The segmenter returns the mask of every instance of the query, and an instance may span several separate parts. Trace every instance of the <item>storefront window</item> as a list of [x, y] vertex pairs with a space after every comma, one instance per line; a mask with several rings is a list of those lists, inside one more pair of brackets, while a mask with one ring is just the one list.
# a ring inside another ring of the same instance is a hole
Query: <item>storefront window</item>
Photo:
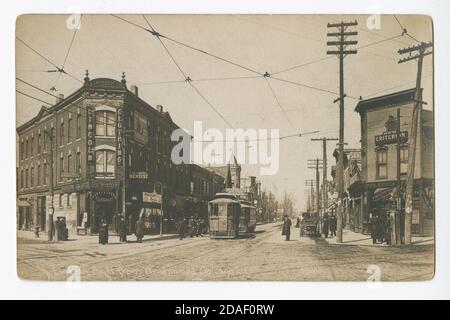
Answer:
[[115, 152], [110, 150], [97, 150], [96, 153], [96, 175], [99, 176], [112, 176], [114, 175], [115, 163]]

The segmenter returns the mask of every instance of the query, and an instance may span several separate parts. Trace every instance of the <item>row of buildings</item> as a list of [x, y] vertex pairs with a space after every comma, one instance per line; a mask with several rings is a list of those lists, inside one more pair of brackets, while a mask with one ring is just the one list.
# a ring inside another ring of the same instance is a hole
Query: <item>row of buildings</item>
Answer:
[[[97, 233], [101, 219], [105, 219], [114, 231], [122, 214], [128, 222], [131, 232], [143, 208], [148, 217], [149, 227], [158, 230], [161, 219], [160, 205], [150, 200], [152, 194], [162, 194], [164, 226], [166, 230], [173, 228], [180, 217], [207, 216], [207, 202], [216, 193], [241, 187], [241, 166], [235, 161], [224, 166], [212, 166], [204, 167], [194, 164], [174, 164], [171, 160], [171, 151], [175, 143], [170, 138], [172, 131], [179, 128], [162, 106], [153, 107], [140, 98], [136, 86], [127, 87], [125, 76], [120, 81], [104, 78], [90, 79], [87, 72], [83, 86], [65, 98], [61, 96], [52, 107], [42, 107], [37, 115], [17, 128], [18, 142], [17, 187], [17, 228], [29, 230], [37, 226], [43, 231], [47, 228], [53, 187], [54, 217], [64, 216], [70, 233], [86, 226], [89, 233]], [[254, 193], [258, 192], [256, 180], [252, 178], [249, 192]]]
[[[356, 232], [370, 233], [370, 216], [386, 214], [395, 207], [395, 192], [397, 184], [397, 160], [400, 164], [400, 176], [402, 197], [404, 198], [409, 156], [409, 143], [411, 134], [415, 89], [410, 89], [359, 101], [355, 110], [359, 113], [361, 121], [361, 149], [344, 149], [344, 226]], [[432, 111], [424, 109], [419, 112], [418, 131], [416, 145], [413, 198], [412, 229], [413, 235], [428, 236], [434, 236], [434, 120]], [[331, 171], [332, 178], [329, 196], [329, 211], [335, 210], [337, 203], [338, 180], [336, 174], [336, 166], [338, 165], [339, 153], [336, 149], [333, 154], [336, 160], [336, 164]], [[400, 110], [400, 158], [397, 159], [397, 110]]]

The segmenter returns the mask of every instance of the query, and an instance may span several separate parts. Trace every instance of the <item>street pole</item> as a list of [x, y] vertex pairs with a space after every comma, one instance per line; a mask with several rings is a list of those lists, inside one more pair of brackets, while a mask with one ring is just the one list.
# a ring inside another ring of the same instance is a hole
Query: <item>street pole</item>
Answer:
[[317, 215], [320, 219], [321, 218], [320, 209], [320, 182], [319, 161], [322, 161], [318, 158], [317, 158], [313, 160], [307, 160], [309, 161], [308, 166], [309, 169], [314, 169], [316, 174], [316, 182], [315, 180], [316, 192], [315, 199]]
[[50, 141], [50, 159], [49, 163], [50, 169], [49, 173], [50, 187], [49, 185], [50, 196], [49, 213], [48, 228], [47, 232], [48, 236], [48, 241], [53, 241], [53, 232], [54, 226], [53, 226], [54, 204], [54, 187], [53, 166], [54, 168], [53, 161], [54, 157], [53, 156], [53, 143], [54, 135], [53, 137], [54, 130], [55, 129], [51, 128], [49, 133], [47, 130], [44, 130], [44, 134], [48, 136]]
[[323, 165], [323, 175], [322, 179], [323, 179], [322, 191], [323, 195], [322, 199], [323, 207], [323, 215], [327, 215], [328, 204], [327, 183], [327, 141], [338, 141], [338, 139], [336, 138], [328, 138], [325, 137], [321, 138], [312, 138], [311, 141], [322, 141], [322, 145], [323, 157], [322, 161]]
[[[424, 56], [431, 54], [433, 51], [426, 51], [434, 45], [431, 42], [427, 43], [421, 42], [420, 44], [406, 48], [398, 50], [399, 55], [400, 54], [408, 53], [408, 56], [399, 60], [398, 63], [403, 63], [408, 61], [417, 59], [418, 63], [417, 71], [416, 84], [414, 99], [414, 105], [412, 117], [411, 138], [410, 136], [408, 168], [406, 183], [405, 198], [404, 232], [404, 244], [407, 245], [411, 244], [412, 240], [412, 222], [413, 202], [414, 180], [415, 167], [416, 147], [417, 133], [419, 124], [421, 120], [420, 117], [423, 100], [422, 102], [421, 81], [422, 69]], [[413, 55], [412, 52], [418, 52]]]
[[394, 224], [393, 228], [395, 236], [393, 240], [394, 240], [396, 245], [401, 245], [403, 236], [401, 230], [404, 228], [401, 228], [401, 223], [402, 219], [401, 218], [402, 214], [401, 201], [401, 174], [400, 151], [400, 107], [397, 110], [397, 122], [396, 126], [397, 146], [397, 176], [396, 193], [397, 197], [396, 198], [396, 207], [394, 219]]
[[161, 213], [160, 220], [160, 238], [164, 237], [163, 236], [163, 223], [164, 219], [163, 210], [163, 186], [162, 182], [155, 182], [155, 186], [158, 185], [160, 186], [161, 192], [161, 198], [160, 209]]
[[343, 196], [344, 192], [343, 179], [343, 172], [344, 168], [343, 164], [344, 156], [344, 100], [345, 96], [344, 89], [344, 57], [349, 54], [356, 54], [357, 50], [346, 50], [348, 45], [356, 45], [358, 41], [352, 40], [347, 40], [348, 37], [357, 35], [357, 31], [346, 31], [348, 27], [358, 25], [357, 21], [351, 22], [346, 22], [342, 21], [339, 23], [328, 23], [327, 28], [337, 28], [338, 32], [327, 33], [327, 36], [338, 37], [338, 41], [328, 41], [327, 46], [337, 46], [339, 50], [328, 50], [327, 54], [337, 55], [339, 58], [339, 73], [340, 95], [338, 99], [339, 103], [339, 156], [337, 169], [338, 179], [338, 202], [336, 218], [337, 218], [337, 228], [336, 243], [342, 243], [343, 215]]

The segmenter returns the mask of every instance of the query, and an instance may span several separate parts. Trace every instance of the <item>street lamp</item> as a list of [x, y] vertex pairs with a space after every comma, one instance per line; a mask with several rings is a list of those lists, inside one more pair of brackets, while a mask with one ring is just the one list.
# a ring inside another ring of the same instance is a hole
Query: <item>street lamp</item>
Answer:
[[[160, 209], [161, 213], [160, 218], [160, 236], [162, 239], [163, 233], [163, 186], [162, 182], [155, 182], [155, 188], [157, 184], [158, 185], [159, 185], [161, 190], [161, 194]], [[156, 193], [156, 190], [155, 191]]]

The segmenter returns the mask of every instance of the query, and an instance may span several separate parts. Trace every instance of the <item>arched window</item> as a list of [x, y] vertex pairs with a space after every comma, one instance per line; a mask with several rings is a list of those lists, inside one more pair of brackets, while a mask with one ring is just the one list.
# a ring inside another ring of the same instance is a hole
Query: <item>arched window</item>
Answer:
[[96, 176], [105, 177], [110, 177], [114, 176], [115, 168], [115, 151], [108, 149], [99, 149], [95, 151], [96, 161]]
[[114, 137], [115, 135], [115, 112], [111, 111], [101, 110], [95, 112], [96, 126], [96, 136], [103, 136]]

